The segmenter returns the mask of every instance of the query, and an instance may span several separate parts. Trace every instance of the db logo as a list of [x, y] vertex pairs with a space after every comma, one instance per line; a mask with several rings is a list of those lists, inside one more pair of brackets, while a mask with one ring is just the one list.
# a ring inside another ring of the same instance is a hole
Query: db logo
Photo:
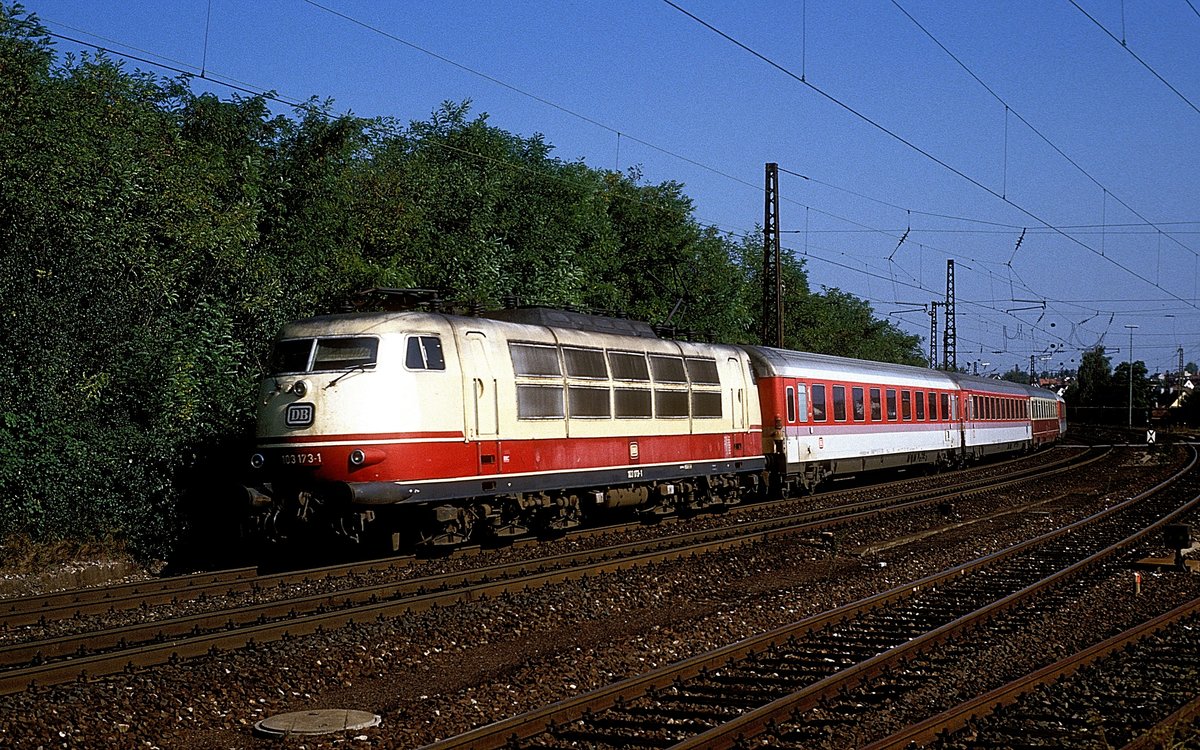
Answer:
[[285, 425], [292, 428], [300, 428], [309, 426], [313, 423], [315, 416], [315, 406], [310, 403], [295, 403], [288, 405], [285, 414]]

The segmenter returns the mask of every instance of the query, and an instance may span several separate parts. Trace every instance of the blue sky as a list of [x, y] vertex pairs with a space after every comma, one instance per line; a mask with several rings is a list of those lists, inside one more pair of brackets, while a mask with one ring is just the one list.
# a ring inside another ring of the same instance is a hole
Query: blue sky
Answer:
[[[697, 220], [739, 234], [762, 222], [764, 162], [780, 164], [781, 226], [788, 251], [805, 256], [812, 286], [841, 288], [868, 300], [879, 314], [927, 340], [930, 320], [920, 307], [944, 298], [946, 259], [956, 260], [958, 363], [994, 373], [1037, 359], [1039, 369], [1072, 368], [1084, 349], [1103, 342], [1115, 362], [1126, 360], [1133, 330], [1133, 355], [1154, 371], [1175, 368], [1181, 346], [1187, 362], [1200, 357], [1200, 0], [1029, 0], [958, 2], [872, 0], [736, 3], [713, 0], [675, 0], [677, 5], [771, 61], [759, 58], [661, 0], [526, 2], [313, 0], [26, 0], [50, 31], [208, 76], [194, 85], [228, 97], [232, 92], [214, 81], [232, 81], [292, 99], [333, 98], [336, 110], [420, 121], [446, 100], [468, 100], [496, 126], [523, 135], [542, 133], [558, 157], [600, 168], [640, 168], [647, 182], [678, 180], [695, 202]], [[59, 40], [63, 52], [83, 49]]]

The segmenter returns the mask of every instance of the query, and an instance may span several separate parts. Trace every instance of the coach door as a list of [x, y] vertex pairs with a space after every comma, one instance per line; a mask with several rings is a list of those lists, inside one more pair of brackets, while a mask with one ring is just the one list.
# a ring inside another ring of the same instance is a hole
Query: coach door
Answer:
[[478, 331], [470, 331], [465, 334], [466, 340], [462, 358], [465, 393], [464, 404], [467, 439], [476, 443], [480, 474], [499, 473], [499, 452], [498, 429], [499, 416], [497, 382], [491, 366], [486, 335]]

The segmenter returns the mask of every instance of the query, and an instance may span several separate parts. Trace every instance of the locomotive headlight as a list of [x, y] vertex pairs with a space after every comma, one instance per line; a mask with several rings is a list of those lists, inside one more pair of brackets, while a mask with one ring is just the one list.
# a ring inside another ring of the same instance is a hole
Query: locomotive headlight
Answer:
[[386, 460], [388, 454], [383, 450], [376, 447], [369, 447], [365, 449], [356, 449], [351, 451], [348, 455], [348, 463], [352, 469], [358, 469], [367, 466], [378, 464]]
[[265, 457], [259, 453], [254, 453], [250, 459], [250, 464], [253, 469], [261, 469], [265, 464]]
[[308, 387], [305, 381], [299, 380], [292, 384], [288, 391], [298, 397], [302, 397], [307, 393]]

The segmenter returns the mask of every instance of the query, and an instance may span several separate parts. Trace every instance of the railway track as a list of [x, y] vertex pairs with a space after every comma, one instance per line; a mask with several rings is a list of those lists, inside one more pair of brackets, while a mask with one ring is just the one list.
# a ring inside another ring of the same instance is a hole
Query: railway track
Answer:
[[[260, 593], [323, 581], [348, 580], [361, 576], [393, 575], [419, 561], [415, 555], [404, 555], [369, 561], [334, 564], [318, 568], [259, 574], [254, 566], [110, 586], [81, 589], [32, 596], [0, 598], [0, 633], [32, 624], [78, 619], [86, 615], [138, 610], [185, 601], [198, 601], [243, 593]], [[786, 524], [807, 521], [819, 522], [841, 515], [852, 516], [857, 513], [999, 486], [993, 476], [1002, 471], [1010, 483], [1098, 460], [1104, 453], [1093, 450], [1080, 453], [1061, 452], [1056, 458], [1033, 466], [1021, 465], [1021, 458], [1002, 462], [954, 479], [950, 486], [933, 484], [926, 478], [906, 479], [824, 496], [822, 508], [775, 516]], [[646, 526], [636, 521], [572, 532], [575, 539], [600, 538]], [[798, 503], [796, 499], [782, 499], [740, 508], [735, 512], [751, 511], [767, 516], [768, 523], [774, 510]], [[479, 548], [465, 548], [460, 554], [476, 553]]]
[[[24, 642], [11, 642], [0, 648], [0, 695], [15, 692], [32, 685], [44, 686], [312, 632], [507, 593], [746, 544], [779, 535], [810, 533], [871, 518], [873, 514], [901, 512], [945, 501], [948, 491], [921, 490], [858, 503], [571, 553], [398, 581], [395, 577], [413, 561], [406, 558], [249, 578], [245, 570], [231, 571], [213, 580], [200, 575], [197, 588], [187, 589], [179, 581], [153, 590], [140, 583], [107, 591], [5, 601], [4, 627], [15, 628], [17, 623], [81, 617], [84, 612], [108, 612], [124, 607], [143, 610], [149, 603], [224, 596], [232, 592], [269, 593], [293, 583], [364, 574], [376, 575], [389, 580], [330, 593], [283, 597], [251, 605]], [[1097, 451], [1019, 472], [1011, 472], [1007, 485], [1044, 479], [1048, 473], [1068, 471], [1104, 457]], [[993, 478], [973, 478], [952, 488], [955, 495], [997, 487]]]
[[[927, 665], [954, 640], [1029, 607], [1055, 607], [1054, 592], [1117, 556], [1166, 523], [1200, 506], [1200, 480], [1193, 471], [1197, 459], [1193, 450], [1191, 463], [1171, 481], [1086, 519], [1002, 551], [735, 644], [428, 746], [429, 750], [500, 748], [615, 748], [619, 747], [724, 748], [748, 746], [806, 747], [832, 724], [853, 723], [857, 713], [908, 689], [919, 676], [905, 669], [923, 655]], [[812, 716], [816, 707], [825, 707], [820, 716]]]
[[964, 748], [1005, 748], [1014, 746], [1068, 748], [1118, 747], [1127, 750], [1148, 750], [1169, 739], [1171, 729], [1200, 716], [1200, 688], [1195, 679], [1200, 666], [1200, 599], [1196, 599], [1156, 618], [929, 719], [867, 746], [864, 750], [900, 750], [917, 745], [945, 750]]

